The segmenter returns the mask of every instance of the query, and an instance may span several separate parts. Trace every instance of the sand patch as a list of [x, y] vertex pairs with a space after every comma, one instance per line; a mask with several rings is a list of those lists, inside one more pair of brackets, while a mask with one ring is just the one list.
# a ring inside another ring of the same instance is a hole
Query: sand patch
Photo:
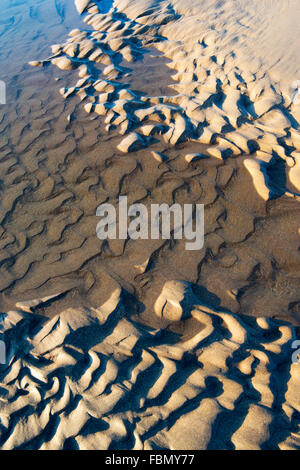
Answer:
[[[0, 406], [1, 427], [0, 444], [2, 449], [143, 449], [148, 450], [160, 448], [167, 449], [299, 449], [299, 404], [297, 388], [299, 384], [299, 365], [291, 364], [291, 345], [297, 336], [296, 329], [279, 322], [260, 318], [239, 317], [203, 304], [188, 284], [174, 281], [165, 285], [160, 295], [169, 302], [169, 314], [173, 303], [182, 304], [194, 321], [193, 334], [188, 337], [165, 330], [156, 330], [136, 324], [128, 315], [128, 296], [119, 288], [100, 309], [68, 309], [58, 314], [49, 323], [41, 316], [20, 310], [10, 312], [5, 316], [2, 332], [7, 339], [8, 349], [8, 366], [0, 366], [0, 375], [2, 384]], [[177, 308], [174, 304], [174, 319], [169, 315], [169, 321], [177, 321]], [[159, 315], [160, 297], [156, 308]]]

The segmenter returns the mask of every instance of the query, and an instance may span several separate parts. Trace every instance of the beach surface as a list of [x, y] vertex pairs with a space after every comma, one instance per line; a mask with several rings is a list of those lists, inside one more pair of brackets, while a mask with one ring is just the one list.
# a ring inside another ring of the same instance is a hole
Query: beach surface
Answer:
[[[297, 352], [300, 346], [300, 73], [299, 1], [267, 0], [245, 2], [234, 0], [99, 0], [4, 2], [0, 29], [2, 76], [7, 88], [7, 103], [0, 108], [0, 340], [6, 344], [6, 358], [0, 366], [0, 449], [300, 449], [300, 365]], [[97, 239], [97, 207], [107, 202], [118, 208], [119, 196], [127, 196], [129, 204], [142, 203], [150, 210], [151, 204], [205, 204], [205, 243], [199, 251], [187, 251], [185, 240]]]

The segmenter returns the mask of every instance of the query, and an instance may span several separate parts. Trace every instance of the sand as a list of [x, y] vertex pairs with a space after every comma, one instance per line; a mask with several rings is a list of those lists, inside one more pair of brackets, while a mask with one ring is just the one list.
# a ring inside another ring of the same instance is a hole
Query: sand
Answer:
[[[300, 449], [299, 393], [300, 365], [292, 362], [294, 341], [300, 338], [300, 254], [299, 250], [300, 214], [300, 108], [294, 83], [300, 78], [298, 24], [299, 2], [261, 1], [192, 1], [116, 0], [112, 2], [76, 0], [78, 29], [68, 28], [68, 40], [64, 39], [64, 26], [54, 27], [51, 52], [43, 57], [46, 42], [27, 59], [34, 68], [19, 64], [23, 75], [15, 78], [14, 102], [1, 117], [0, 154], [1, 187], [0, 224], [0, 304], [3, 315], [0, 338], [7, 342], [7, 365], [0, 365], [0, 448], [8, 449]], [[200, 203], [205, 205], [205, 246], [197, 252], [185, 251], [185, 240], [111, 240], [102, 244], [96, 237], [96, 208], [105, 201], [116, 205], [120, 195], [127, 195], [130, 203]], [[57, 2], [57, 18], [65, 26], [63, 3]]]
[[14, 449], [134, 449], [138, 450], [165, 449], [294, 449], [299, 448], [298, 411], [299, 364], [290, 365], [290, 343], [296, 336], [295, 328], [276, 321], [262, 318], [239, 317], [225, 311], [215, 310], [201, 302], [188, 283], [174, 281], [165, 284], [154, 306], [158, 317], [162, 316], [162, 305], [169, 304], [167, 316], [169, 323], [178, 325], [181, 319], [185, 333], [181, 335], [165, 330], [148, 328], [133, 321], [129, 314], [131, 303], [124, 291], [117, 289], [106, 303], [98, 309], [67, 309], [49, 321], [35, 312], [38, 307], [52, 300], [42, 299], [26, 306], [8, 314], [4, 321], [4, 329], [10, 340], [9, 356], [10, 366], [1, 373], [1, 449]]

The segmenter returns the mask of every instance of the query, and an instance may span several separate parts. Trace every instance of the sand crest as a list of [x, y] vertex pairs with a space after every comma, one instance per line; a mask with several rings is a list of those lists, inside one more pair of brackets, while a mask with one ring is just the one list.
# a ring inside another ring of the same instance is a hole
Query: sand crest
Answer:
[[[67, 43], [59, 47], [50, 61], [65, 71], [84, 65], [84, 74], [73, 90], [85, 99], [92, 99], [92, 105], [85, 105], [85, 110], [107, 116], [108, 131], [114, 126], [119, 126], [121, 135], [139, 129], [143, 131], [145, 122], [157, 121], [162, 124], [155, 132], [162, 135], [163, 140], [171, 145], [190, 140], [206, 144], [215, 144], [207, 150], [209, 155], [221, 159], [254, 151], [253, 162], [245, 165], [252, 176], [255, 190], [266, 200], [273, 197], [274, 189], [264, 181], [264, 174], [274, 157], [290, 163], [292, 151], [297, 149], [295, 142], [299, 137], [299, 106], [292, 101], [293, 92], [292, 85], [300, 72], [295, 57], [299, 51], [298, 42], [289, 43], [288, 55], [284, 46], [288, 40], [286, 33], [293, 34], [297, 26], [294, 19], [294, 12], [299, 10], [298, 2], [292, 1], [285, 7], [275, 0], [272, 7], [266, 2], [252, 2], [251, 6], [227, 0], [220, 6], [218, 2], [210, 2], [209, 9], [204, 1], [182, 3], [175, 0], [171, 3], [161, 2], [158, 8], [153, 1], [144, 2], [117, 0], [108, 14], [101, 14], [93, 2], [77, 0], [76, 4], [79, 12], [89, 11], [84, 21], [93, 28], [93, 32], [72, 32]], [[176, 73], [171, 76], [177, 83], [171, 86], [179, 93], [174, 96], [149, 97], [137, 96], [119, 81], [126, 76], [128, 69], [120, 65], [120, 61], [130, 62], [135, 61], [145, 47], [157, 47], [171, 62], [167, 65]], [[136, 131], [123, 140], [119, 147], [124, 153], [150, 146], [153, 142], [150, 138], [147, 142]], [[289, 192], [292, 197], [299, 197], [298, 159], [293, 159], [296, 168], [287, 171], [295, 191]], [[102, 81], [96, 80], [91, 72], [93, 63], [104, 65]], [[283, 25], [285, 29], [275, 45], [272, 36]], [[260, 165], [260, 160], [255, 151], [263, 152], [266, 156], [264, 166]], [[283, 24], [278, 24], [280, 16]]]
[[9, 340], [9, 365], [0, 367], [2, 387], [0, 404], [1, 432], [0, 440], [2, 449], [146, 449], [285, 449], [299, 449], [299, 366], [291, 363], [291, 342], [297, 337], [295, 328], [276, 321], [259, 318], [239, 317], [222, 310], [217, 311], [202, 302], [193, 292], [193, 286], [185, 282], [171, 281], [163, 287], [156, 309], [159, 314], [163, 300], [168, 303], [168, 321], [179, 322], [178, 309], [180, 305], [186, 313], [184, 323], [194, 319], [193, 329], [181, 336], [166, 330], [148, 328], [131, 321], [125, 294], [121, 289], [117, 289], [106, 303], [97, 310], [81, 309], [67, 309], [48, 321], [39, 315], [20, 310], [9, 312], [5, 317], [2, 332]]
[[[299, 203], [300, 191], [300, 109], [297, 84], [300, 74], [298, 22], [299, 1], [255, 0], [249, 3], [235, 0], [113, 0], [75, 0], [77, 22], [62, 42], [62, 27], [51, 28], [53, 44], [48, 56], [34, 56], [21, 77], [22, 89], [15, 89], [14, 104], [0, 115], [0, 194], [0, 303], [1, 307], [0, 346], [5, 344], [6, 359], [0, 365], [0, 448], [6, 449], [300, 449], [299, 353], [300, 299]], [[169, 239], [142, 240], [118, 239], [101, 241], [96, 237], [97, 207], [106, 202], [118, 208], [120, 196], [127, 196], [129, 204], [201, 204], [205, 207], [205, 247], [192, 252], [185, 249], [185, 240]], [[58, 21], [64, 24], [66, 10], [61, 2], [55, 2]], [[28, 11], [31, 17], [40, 18], [43, 1]], [[6, 17], [0, 33], [4, 35], [13, 27]]]

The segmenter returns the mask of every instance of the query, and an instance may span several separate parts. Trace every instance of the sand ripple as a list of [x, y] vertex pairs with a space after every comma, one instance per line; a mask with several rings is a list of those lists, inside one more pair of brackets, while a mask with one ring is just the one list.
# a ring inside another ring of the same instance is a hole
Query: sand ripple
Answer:
[[[300, 160], [299, 105], [292, 101], [291, 81], [298, 70], [282, 40], [272, 57], [274, 30], [264, 28], [270, 22], [279, 29], [288, 20], [292, 37], [294, 21], [283, 14], [298, 6], [293, 2], [266, 1], [246, 3], [229, 1], [205, 2], [115, 0], [109, 13], [102, 14], [101, 5], [108, 9], [111, 2], [75, 1], [89, 28], [72, 30], [66, 43], [52, 45], [52, 56], [31, 65], [54, 65], [72, 80], [78, 72], [78, 81], [72, 86], [59, 79], [64, 102], [50, 94], [45, 100], [32, 84], [17, 95], [14, 109], [0, 116], [3, 131], [0, 136], [0, 283], [1, 301], [17, 308], [5, 308], [0, 339], [7, 343], [8, 365], [0, 365], [0, 446], [4, 449], [120, 448], [125, 449], [250, 449], [299, 449], [299, 405], [300, 365], [292, 363], [293, 341], [299, 337], [299, 329], [284, 322], [285, 318], [300, 324], [299, 281], [299, 170]], [[191, 254], [184, 251], [184, 241], [113, 241], [101, 244], [96, 238], [96, 207], [107, 200], [115, 204], [120, 194], [127, 194], [131, 203], [205, 203], [205, 249]], [[150, 93], [136, 85], [143, 82], [138, 66], [146, 60], [162, 70]], [[33, 80], [41, 73], [47, 89], [52, 78], [49, 68], [31, 70]], [[56, 1], [57, 18], [65, 19], [64, 3]], [[78, 98], [89, 115], [82, 118]], [[280, 12], [278, 23], [270, 4]], [[42, 294], [48, 298], [25, 302]]]
[[[245, 160], [245, 166], [252, 177], [255, 190], [265, 201], [277, 196], [278, 192], [267, 174], [276, 162], [283, 160], [292, 188], [286, 192], [290, 197], [299, 197], [300, 186], [299, 175], [299, 106], [292, 101], [292, 84], [297, 78], [298, 69], [289, 67], [285, 64], [294, 64], [284, 52], [286, 47], [275, 48], [271, 40], [277, 27], [283, 27], [295, 36], [297, 29], [294, 20], [294, 9], [299, 10], [299, 5], [293, 1], [284, 6], [279, 2], [256, 2], [254, 7], [230, 1], [215, 2], [207, 8], [203, 1], [184, 4], [178, 1], [158, 3], [117, 0], [108, 14], [101, 14], [95, 2], [77, 1], [79, 13], [88, 12], [85, 21], [94, 31], [73, 30], [66, 44], [52, 46], [53, 56], [45, 62], [32, 62], [32, 65], [41, 65], [50, 61], [63, 70], [79, 69], [80, 79], [73, 88], [60, 90], [66, 98], [76, 92], [85, 102], [86, 111], [106, 116], [107, 132], [118, 126], [121, 135], [130, 134], [119, 144], [119, 149], [125, 153], [152, 145], [158, 137], [171, 146], [184, 141], [191, 141], [212, 145], [207, 151], [209, 155], [221, 159], [250, 153], [254, 156]], [[141, 96], [128, 89], [122, 80], [130, 70], [122, 64], [138, 60], [144, 48], [157, 47], [171, 62], [167, 65], [176, 73], [171, 77], [178, 83], [171, 86], [179, 93], [174, 96]], [[101, 79], [95, 71], [95, 64], [103, 64]], [[296, 54], [298, 45], [296, 37], [291, 49]], [[276, 21], [275, 12], [281, 19], [282, 25]], [[269, 53], [272, 47], [274, 51], [271, 57]]]
[[[166, 329], [153, 329], [139, 325], [130, 319], [130, 301], [125, 291], [118, 289], [100, 309], [65, 310], [49, 321], [30, 311], [30, 305], [5, 315], [3, 331], [8, 343], [9, 366], [0, 366], [1, 387], [0, 412], [1, 422], [0, 439], [1, 449], [160, 449], [299, 449], [300, 410], [298, 396], [300, 381], [300, 366], [291, 362], [291, 343], [296, 337], [296, 329], [276, 321], [260, 318], [240, 317], [221, 310], [217, 311], [202, 303], [190, 284], [172, 281], [164, 286], [156, 304], [156, 314], [161, 315], [160, 305], [169, 301], [183, 312], [186, 332], [183, 336]], [[32, 304], [33, 309], [50, 299], [45, 299]]]

